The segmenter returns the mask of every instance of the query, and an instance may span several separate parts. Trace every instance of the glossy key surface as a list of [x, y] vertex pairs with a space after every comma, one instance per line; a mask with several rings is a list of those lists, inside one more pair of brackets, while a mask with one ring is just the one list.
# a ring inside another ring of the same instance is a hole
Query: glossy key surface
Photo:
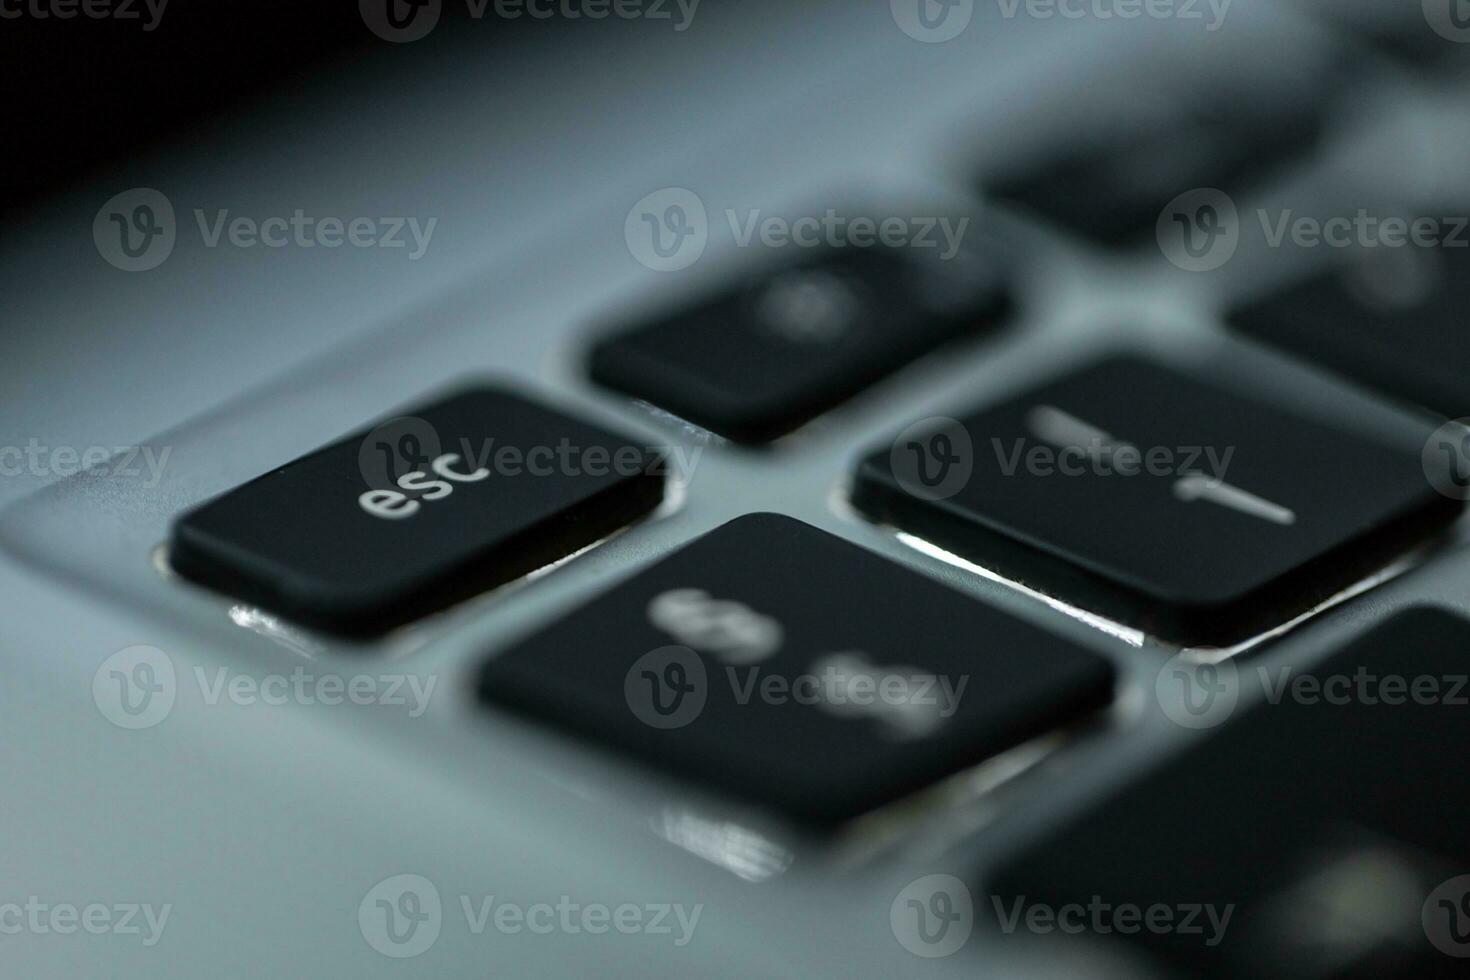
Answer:
[[757, 513], [725, 524], [491, 660], [483, 670], [480, 695], [492, 705], [509, 707], [563, 730], [767, 807], [804, 824], [831, 824], [851, 818], [1031, 738], [1077, 721], [1112, 698], [1113, 668], [1104, 658], [1010, 617], [946, 586], [789, 517]]

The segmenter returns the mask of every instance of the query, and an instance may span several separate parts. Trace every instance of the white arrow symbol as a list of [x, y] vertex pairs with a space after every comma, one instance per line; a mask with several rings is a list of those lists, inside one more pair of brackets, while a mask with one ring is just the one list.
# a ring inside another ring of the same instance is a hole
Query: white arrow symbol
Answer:
[[1117, 440], [1111, 434], [1051, 405], [1037, 405], [1028, 413], [1027, 422], [1036, 437], [1055, 446], [1077, 450], [1096, 462], [1108, 454], [1129, 453], [1137, 455], [1137, 450], [1129, 443]]
[[1204, 500], [1280, 525], [1287, 526], [1295, 524], [1296, 516], [1292, 510], [1219, 480], [1196, 473], [1190, 473], [1177, 480], [1173, 487], [1176, 498], [1188, 502]]

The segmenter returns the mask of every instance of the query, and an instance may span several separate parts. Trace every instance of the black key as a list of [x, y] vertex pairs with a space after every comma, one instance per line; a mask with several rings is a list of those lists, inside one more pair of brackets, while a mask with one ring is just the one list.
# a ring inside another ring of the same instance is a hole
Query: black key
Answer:
[[1094, 128], [1069, 133], [1065, 144], [1015, 162], [1014, 166], [981, 176], [986, 197], [1015, 205], [1097, 244], [1113, 247], [1131, 246], [1153, 237], [1160, 214], [1178, 196], [1206, 187], [1234, 196], [1250, 191], [1311, 151], [1323, 135], [1326, 115], [1323, 107], [1333, 86], [1324, 83], [1320, 92], [1290, 91], [1269, 99], [1252, 98], [1240, 92], [1192, 93], [1164, 102], [1140, 92], [1136, 114], [1102, 121]]
[[[1470, 811], [1470, 784], [1462, 763], [1470, 749], [1470, 709], [1466, 705], [1470, 623], [1442, 611], [1417, 609], [1396, 616], [1313, 669], [1230, 667], [1233, 675], [1184, 673], [1178, 696], [1204, 709], [1210, 686], [1238, 698], [1233, 715], [1211, 706], [1218, 728], [1181, 754], [1004, 864], [990, 880], [989, 895], [977, 908], [1003, 908], [1007, 919], [1020, 907], [1080, 904], [1167, 908], [1181, 925], [1191, 906], [1214, 906], [1191, 916], [1192, 929], [1144, 929], [1112, 940], [1138, 943], [1195, 977], [1368, 978], [1463, 977], [1470, 948], [1470, 877], [1470, 841], [1463, 816]], [[1109, 911], [1100, 920], [1105, 928], [1117, 924]]]
[[764, 272], [681, 310], [605, 339], [592, 352], [590, 370], [600, 384], [637, 397], [738, 442], [757, 444], [778, 438], [947, 341], [994, 326], [1008, 302], [997, 258], [963, 248], [948, 260], [918, 249], [912, 257], [879, 248], [829, 249], [803, 263]]
[[1287, 621], [1354, 583], [1456, 517], [1462, 504], [1436, 492], [1426, 477], [1419, 452], [1398, 452], [1142, 360], [1116, 359], [1096, 365], [966, 418], [905, 432], [894, 446], [871, 455], [859, 467], [853, 502], [868, 514], [1041, 591], [1180, 644], [1229, 645]]
[[677, 552], [486, 665], [481, 695], [785, 813], [800, 822], [826, 825], [848, 819], [1101, 706], [1111, 698], [1112, 668], [1107, 661], [844, 541], [789, 518], [763, 513], [736, 519]]
[[250, 482], [181, 517], [174, 530], [170, 561], [181, 575], [307, 624], [347, 635], [374, 635], [510, 580], [586, 547], [656, 507], [663, 495], [662, 456], [599, 428], [573, 419], [505, 390], [478, 388], [458, 393], [368, 431], [360, 432]]
[[1356, 260], [1245, 306], [1231, 314], [1231, 324], [1244, 333], [1372, 387], [1453, 418], [1470, 414], [1470, 332], [1466, 328], [1465, 312], [1470, 309], [1470, 248], [1382, 248], [1360, 254]]

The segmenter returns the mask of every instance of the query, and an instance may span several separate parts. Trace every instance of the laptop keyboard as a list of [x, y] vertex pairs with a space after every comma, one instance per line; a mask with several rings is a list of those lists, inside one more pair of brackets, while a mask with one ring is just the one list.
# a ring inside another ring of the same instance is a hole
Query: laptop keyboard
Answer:
[[[1324, 69], [1314, 86], [1267, 100], [1205, 85], [1144, 91], [1125, 125], [1107, 121], [1005, 167], [959, 176], [976, 209], [954, 255], [874, 245], [812, 248], [790, 262], [731, 260], [694, 292], [654, 289], [643, 314], [584, 325], [585, 357], [559, 353], [587, 401], [661, 435], [653, 440], [582, 419], [568, 398], [485, 384], [440, 393], [210, 499], [172, 510], [166, 582], [198, 610], [245, 606], [369, 654], [415, 628], [432, 641], [474, 620], [430, 619], [491, 590], [600, 556], [615, 535], [637, 540], [632, 565], [595, 566], [592, 595], [475, 648], [470, 711], [595, 759], [632, 762], [640, 780], [755, 813], [812, 850], [851, 842], [878, 818], [905, 830], [946, 805], [941, 790], [1030, 745], [1059, 767], [1108, 752], [1107, 735], [1199, 708], [1191, 682], [1242, 707], [1208, 735], [1176, 758], [1146, 765], [985, 873], [951, 847], [926, 850], [1002, 909], [1028, 903], [1230, 907], [1229, 941], [1207, 944], [1180, 930], [1108, 936], [1191, 976], [1446, 976], [1470, 944], [1464, 895], [1425, 898], [1465, 869], [1464, 709], [1286, 698], [1233, 649], [1269, 653], [1337, 601], [1365, 624], [1356, 639], [1300, 676], [1319, 686], [1338, 677], [1459, 677], [1470, 621], [1427, 608], [1385, 619], [1354, 595], [1395, 565], [1429, 560], [1470, 497], [1470, 441], [1429, 436], [1465, 404], [1467, 257], [1455, 249], [1349, 250], [1324, 269], [1284, 274], [1275, 289], [1246, 301], [1223, 289], [1234, 345], [1305, 372], [1352, 382], [1418, 426], [1396, 443], [1348, 413], [1316, 415], [1227, 357], [1182, 368], [1161, 350], [1057, 367], [1021, 386], [952, 383], [922, 418], [883, 387], [902, 371], [936, 370], [1024, 325], [1028, 250], [1000, 233], [1008, 222], [1080, 236], [1104, 263], [1155, 235], [1179, 195], [1206, 188], [1243, 202], [1296, 167], [1322, 167], [1337, 107], [1354, 96], [1346, 74]], [[818, 469], [832, 495], [787, 502], [816, 526], [753, 499], [745, 515], [664, 546], [639, 537], [678, 507], [703, 519], [700, 483], [674, 488], [668, 450], [693, 445], [715, 457], [714, 473], [771, 474], [788, 465]], [[889, 438], [834, 446], [821, 427], [860, 400]], [[1429, 39], [1344, 25], [1397, 59]], [[1140, 709], [1134, 664], [1159, 665], [1173, 655]], [[1032, 798], [984, 798], [1023, 824]], [[974, 588], [995, 581], [1026, 613]], [[1281, 930], [1320, 905], [1308, 929]]]

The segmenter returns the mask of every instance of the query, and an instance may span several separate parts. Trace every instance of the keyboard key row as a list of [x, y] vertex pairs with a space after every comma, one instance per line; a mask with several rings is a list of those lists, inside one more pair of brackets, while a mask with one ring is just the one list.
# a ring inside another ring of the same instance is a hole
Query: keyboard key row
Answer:
[[[1449, 459], [1394, 449], [1306, 418], [1222, 384], [1134, 358], [1115, 357], [961, 418], [917, 423], [892, 445], [867, 455], [857, 468], [851, 500], [862, 513], [1039, 591], [1176, 644], [1229, 646], [1291, 620], [1358, 582], [1457, 519], [1463, 502], [1436, 489], [1450, 486]], [[461, 392], [300, 459], [183, 515], [176, 525], [170, 558], [181, 575], [311, 626], [354, 637], [378, 634], [566, 557], [620, 529], [656, 507], [664, 493], [663, 454], [504, 390], [484, 388]]]
[[[671, 555], [492, 660], [481, 675], [481, 697], [813, 825], [840, 824], [1040, 735], [1076, 724], [1112, 702], [1113, 671], [1107, 660], [791, 517], [763, 514], [737, 519]], [[918, 427], [859, 465], [853, 501], [868, 514], [1078, 606], [1178, 642], [1224, 645], [1301, 614], [1457, 517], [1462, 503], [1434, 491], [1417, 454], [1393, 451], [1216, 384], [1134, 358], [1099, 363], [958, 420]], [[312, 626], [353, 636], [371, 636], [576, 552], [649, 512], [663, 497], [662, 454], [502, 389], [465, 390], [293, 462], [181, 517], [173, 540], [173, 565], [188, 578]]]

